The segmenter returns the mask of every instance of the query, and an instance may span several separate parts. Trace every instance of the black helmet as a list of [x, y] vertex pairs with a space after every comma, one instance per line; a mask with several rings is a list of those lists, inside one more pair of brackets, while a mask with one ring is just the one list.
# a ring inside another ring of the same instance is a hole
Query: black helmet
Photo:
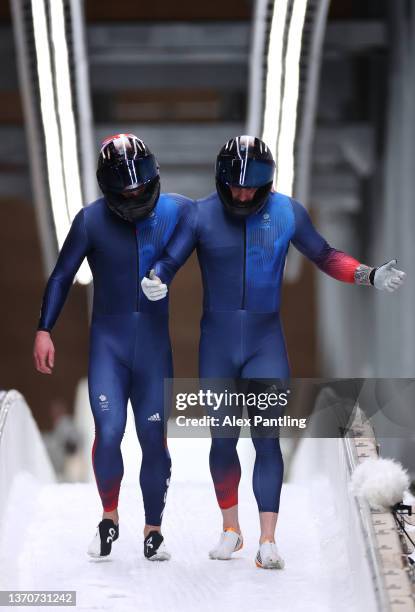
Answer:
[[[218, 194], [227, 211], [238, 217], [244, 217], [259, 210], [264, 204], [272, 188], [275, 166], [271, 152], [265, 143], [256, 137], [243, 135], [231, 139], [224, 145], [217, 156], [216, 165], [216, 186]], [[243, 202], [232, 198], [231, 186], [246, 188], [256, 188], [256, 192], [252, 199]]]
[[97, 172], [97, 180], [110, 209], [126, 221], [134, 222], [148, 215], [154, 208], [159, 197], [160, 189], [159, 167], [155, 157], [144, 143], [133, 134], [118, 134], [106, 138], [103, 142], [99, 156]]

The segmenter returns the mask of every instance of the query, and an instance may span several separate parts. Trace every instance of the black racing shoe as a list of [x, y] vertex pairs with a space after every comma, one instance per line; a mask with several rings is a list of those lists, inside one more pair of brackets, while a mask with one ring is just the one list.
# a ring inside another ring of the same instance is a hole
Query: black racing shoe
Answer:
[[150, 532], [144, 540], [144, 555], [148, 560], [153, 561], [162, 561], [169, 560], [171, 556], [167, 550], [164, 543], [164, 539], [160, 532], [154, 530]]
[[99, 523], [97, 531], [88, 548], [88, 553], [91, 557], [98, 558], [106, 557], [111, 553], [112, 543], [119, 538], [119, 525], [115, 524], [113, 520], [108, 518], [105, 518]]

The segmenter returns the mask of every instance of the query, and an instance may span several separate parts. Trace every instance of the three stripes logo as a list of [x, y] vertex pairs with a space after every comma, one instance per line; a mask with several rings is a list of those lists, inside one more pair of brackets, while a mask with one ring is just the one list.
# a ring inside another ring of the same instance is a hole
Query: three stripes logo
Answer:
[[147, 420], [151, 422], [157, 422], [161, 421], [161, 418], [159, 413], [158, 412], [148, 417], [148, 419]]

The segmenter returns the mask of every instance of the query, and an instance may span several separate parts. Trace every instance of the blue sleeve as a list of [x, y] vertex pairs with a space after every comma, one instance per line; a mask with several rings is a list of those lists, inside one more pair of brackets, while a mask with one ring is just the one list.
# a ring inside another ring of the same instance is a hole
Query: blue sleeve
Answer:
[[75, 217], [58, 257], [55, 267], [47, 283], [43, 298], [38, 326], [38, 330], [43, 330], [50, 331], [54, 326], [63, 306], [76, 273], [80, 266], [89, 249], [84, 218], [84, 210], [82, 209]]
[[317, 265], [325, 273], [340, 281], [354, 283], [356, 269], [361, 263], [351, 256], [330, 246], [327, 242], [317, 231], [314, 227], [308, 213], [300, 203], [293, 199], [292, 202], [295, 219], [295, 231], [291, 241], [298, 250]]
[[181, 208], [178, 222], [161, 258], [154, 264], [153, 268], [157, 276], [161, 279], [163, 283], [170, 284], [179, 268], [184, 264], [194, 249], [197, 243], [197, 204], [193, 201], [187, 201]]

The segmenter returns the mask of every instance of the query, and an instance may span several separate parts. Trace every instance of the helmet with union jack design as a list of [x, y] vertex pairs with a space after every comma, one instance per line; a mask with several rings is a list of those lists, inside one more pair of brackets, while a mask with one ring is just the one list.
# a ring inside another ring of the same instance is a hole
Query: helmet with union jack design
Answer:
[[159, 167], [155, 157], [145, 143], [134, 134], [124, 133], [108, 136], [102, 143], [98, 161], [97, 176], [98, 183], [104, 195], [109, 208], [116, 214], [123, 219], [130, 222], [134, 222], [145, 217], [155, 208], [160, 192], [160, 182]]

